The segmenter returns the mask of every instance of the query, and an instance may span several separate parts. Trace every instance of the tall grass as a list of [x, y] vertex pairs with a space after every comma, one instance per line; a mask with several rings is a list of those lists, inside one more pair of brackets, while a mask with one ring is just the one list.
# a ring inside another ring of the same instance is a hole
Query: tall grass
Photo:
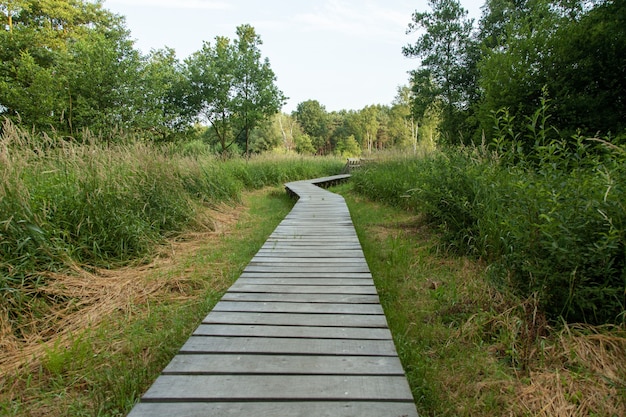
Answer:
[[107, 144], [87, 136], [83, 143], [53, 137], [32, 135], [6, 122], [0, 140], [0, 289], [3, 304], [11, 306], [9, 316], [18, 319], [22, 307], [45, 279], [46, 271], [56, 271], [86, 265], [105, 267], [148, 257], [159, 241], [192, 225], [201, 206], [239, 200], [243, 190], [275, 185], [287, 181], [339, 173], [344, 163], [337, 159], [291, 158], [263, 158], [223, 161], [208, 155], [194, 155], [135, 141], [129, 143]]
[[604, 323], [624, 320], [626, 277], [626, 152], [612, 145], [603, 150], [593, 149], [589, 141], [579, 140], [573, 143], [560, 142], [541, 143], [531, 158], [515, 155], [516, 163], [505, 163], [503, 155], [478, 148], [434, 152], [422, 158], [374, 163], [353, 175], [355, 190], [369, 197], [411, 210], [422, 212], [442, 230], [443, 242], [449, 249], [490, 261], [492, 274], [501, 285], [510, 287], [523, 297], [536, 297], [543, 311], [554, 321], [560, 317], [573, 322]]

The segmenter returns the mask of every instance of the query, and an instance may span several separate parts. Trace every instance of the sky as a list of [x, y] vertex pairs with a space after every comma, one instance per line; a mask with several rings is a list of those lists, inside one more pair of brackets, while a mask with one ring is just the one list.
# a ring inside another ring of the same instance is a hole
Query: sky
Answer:
[[[328, 111], [357, 110], [373, 104], [390, 105], [397, 94], [398, 86], [408, 85], [408, 72], [419, 67], [419, 60], [403, 57], [402, 47], [416, 41], [418, 34], [405, 34], [413, 12], [430, 11], [427, 0], [104, 0], [104, 7], [114, 13], [124, 16], [136, 48], [147, 54], [151, 49], [174, 48], [180, 61], [202, 48], [204, 40], [213, 43], [216, 36], [236, 37], [236, 27], [243, 24], [252, 24], [263, 43], [260, 48], [263, 57], [268, 59], [277, 79], [277, 85], [288, 99], [282, 111], [289, 113], [295, 110], [298, 103], [308, 100], [318, 100]], [[461, 0], [462, 6], [469, 11], [469, 17], [478, 20], [484, 0]]]

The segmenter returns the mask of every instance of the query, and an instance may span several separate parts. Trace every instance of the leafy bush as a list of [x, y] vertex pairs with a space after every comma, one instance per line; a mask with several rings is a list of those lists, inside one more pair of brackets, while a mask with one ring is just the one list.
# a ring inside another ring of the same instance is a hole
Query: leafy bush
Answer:
[[[529, 158], [517, 155], [517, 164], [503, 163], [507, 158], [479, 149], [452, 150], [433, 153], [420, 159], [408, 159], [371, 164], [354, 174], [352, 182], [356, 191], [375, 199], [423, 213], [442, 229], [442, 241], [448, 248], [491, 261], [495, 277], [524, 296], [536, 296], [545, 312], [553, 319], [563, 316], [566, 320], [600, 323], [623, 319], [626, 280], [626, 186], [625, 151], [613, 146], [613, 153], [593, 151], [587, 141], [577, 140], [577, 145], [549, 142], [540, 144], [541, 148]], [[517, 151], [513, 145], [510, 152]]]

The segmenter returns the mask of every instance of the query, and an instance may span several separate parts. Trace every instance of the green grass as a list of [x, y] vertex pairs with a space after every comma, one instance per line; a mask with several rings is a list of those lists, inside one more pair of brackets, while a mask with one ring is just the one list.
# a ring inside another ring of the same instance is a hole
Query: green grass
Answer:
[[7, 326], [18, 338], [27, 338], [32, 322], [43, 322], [36, 326], [45, 327], [46, 315], [53, 313], [58, 301], [67, 302], [72, 300], [50, 297], [45, 290], [50, 274], [93, 268], [110, 268], [150, 262], [163, 242], [185, 230], [210, 226], [211, 220], [199, 215], [207, 208], [239, 202], [244, 191], [279, 185], [287, 181], [337, 174], [343, 167], [343, 161], [335, 158], [269, 157], [223, 160], [207, 154], [193, 155], [179, 151], [175, 148], [139, 142], [108, 144], [89, 137], [83, 144], [60, 138], [36, 137], [7, 123], [0, 141], [0, 301], [4, 307], [0, 312], [0, 327]]
[[441, 246], [445, 250], [490, 262], [492, 279], [523, 297], [536, 297], [542, 312], [553, 322], [619, 323], [623, 321], [626, 304], [624, 278], [626, 271], [626, 199], [624, 155], [616, 150], [595, 155], [581, 143], [581, 149], [561, 150], [539, 162], [535, 160], [508, 166], [495, 154], [479, 148], [436, 151], [424, 156], [399, 158], [373, 163], [354, 173], [353, 179], [355, 190], [369, 198], [419, 213], [442, 234]]
[[[537, 311], [537, 302], [533, 299], [521, 299], [494, 284], [489, 273], [490, 266], [472, 258], [441, 250], [445, 236], [422, 214], [370, 200], [354, 190], [354, 183], [332, 188], [345, 197], [370, 268], [420, 415], [425, 416], [495, 416], [528, 415], [556, 416], [581, 415], [622, 415], [626, 410], [626, 374], [624, 364], [626, 353], [626, 339], [623, 327], [573, 328], [565, 326], [561, 329], [550, 328]], [[587, 401], [576, 400], [582, 395]]]
[[122, 416], [126, 414], [223, 294], [228, 287], [238, 276], [272, 231], [292, 207], [293, 201], [287, 197], [281, 188], [272, 190], [243, 194], [246, 210], [242, 205], [232, 210], [244, 211], [238, 222], [227, 231], [186, 252], [179, 254], [172, 265], [156, 270], [146, 278], [148, 283], [153, 280], [179, 283], [167, 293], [156, 295], [142, 304], [134, 305], [128, 310], [107, 318], [98, 325], [90, 327], [47, 349], [45, 356], [34, 369], [23, 368], [18, 374], [1, 378], [0, 415], [12, 416], [42, 415], [103, 416]]

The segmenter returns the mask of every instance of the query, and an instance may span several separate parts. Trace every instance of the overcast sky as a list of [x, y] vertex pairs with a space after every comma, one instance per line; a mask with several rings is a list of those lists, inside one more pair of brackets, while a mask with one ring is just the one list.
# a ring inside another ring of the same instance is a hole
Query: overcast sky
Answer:
[[[167, 46], [176, 50], [178, 58], [182, 60], [202, 47], [203, 41], [213, 41], [216, 36], [235, 37], [235, 27], [246, 23], [252, 25], [263, 41], [261, 48], [262, 55], [268, 58], [277, 78], [277, 85], [289, 99], [282, 111], [292, 112], [300, 102], [311, 99], [318, 100], [328, 111], [357, 110], [372, 104], [391, 104], [399, 86], [408, 84], [408, 71], [416, 68], [419, 64], [418, 60], [405, 58], [401, 53], [402, 46], [415, 42], [416, 36], [405, 33], [413, 11], [428, 11], [427, 0], [153, 0], [105, 0], [104, 7], [112, 12], [125, 16], [127, 26], [136, 42], [135, 46], [144, 53]], [[484, 0], [460, 0], [463, 6], [477, 21]]]

